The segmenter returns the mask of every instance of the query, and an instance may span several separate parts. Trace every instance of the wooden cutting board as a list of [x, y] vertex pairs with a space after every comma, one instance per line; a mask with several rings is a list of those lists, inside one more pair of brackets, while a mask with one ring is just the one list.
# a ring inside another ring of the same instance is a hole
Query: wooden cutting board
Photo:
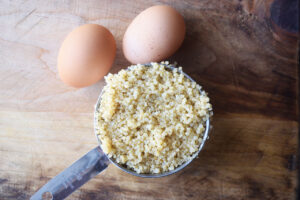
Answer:
[[214, 109], [213, 129], [208, 142], [198, 159], [178, 174], [158, 179], [147, 179], [131, 176], [112, 166], [72, 194], [69, 199], [234, 199], [296, 199], [297, 170], [296, 161], [298, 138], [298, 96], [297, 39], [292, 14], [285, 22], [280, 14], [283, 1], [275, 1], [276, 6], [272, 6], [273, 1], [256, 0], [222, 1], [218, 0], [156, 1], [24, 1], [19, 0], [13, 1], [4, 0], [0, 2], [0, 178], [0, 199], [27, 199], [49, 180], [97, 145], [93, 130], [93, 108], [104, 84], [103, 80], [92, 86], [81, 89], [75, 89], [64, 85], [58, 77], [56, 66], [56, 57], [61, 43], [68, 32], [79, 25], [87, 23], [102, 24], [111, 30], [117, 41], [117, 56], [111, 72], [115, 73], [129, 65], [123, 56], [121, 48], [122, 38], [127, 26], [135, 16], [147, 7], [158, 4], [168, 4], [173, 6], [184, 16], [187, 27], [187, 34], [183, 46], [169, 61], [177, 61], [182, 68], [201, 84], [211, 97]]

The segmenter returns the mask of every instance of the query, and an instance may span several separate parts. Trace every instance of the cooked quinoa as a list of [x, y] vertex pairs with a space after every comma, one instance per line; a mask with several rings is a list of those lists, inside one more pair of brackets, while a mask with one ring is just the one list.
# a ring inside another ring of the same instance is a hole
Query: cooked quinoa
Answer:
[[116, 74], [108, 74], [105, 78], [107, 84], [103, 89], [100, 107], [97, 114], [98, 121], [97, 134], [101, 142], [101, 146], [104, 152], [118, 163], [124, 165], [138, 173], [161, 173], [170, 171], [181, 165], [192, 158], [193, 154], [199, 149], [205, 129], [206, 121], [212, 113], [212, 108], [206, 93], [200, 89], [202, 87], [188, 79], [180, 72], [182, 69], [167, 70], [164, 63], [151, 63], [151, 66], [139, 65], [141, 64], [131, 66], [126, 70], [122, 70]]

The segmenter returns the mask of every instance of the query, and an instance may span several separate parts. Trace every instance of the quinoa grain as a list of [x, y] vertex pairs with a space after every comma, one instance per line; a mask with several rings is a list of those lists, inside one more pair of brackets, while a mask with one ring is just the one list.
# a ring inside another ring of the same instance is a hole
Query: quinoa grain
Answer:
[[205, 92], [200, 89], [202, 87], [188, 79], [180, 72], [182, 68], [171, 70], [167, 70], [164, 65], [166, 63], [151, 63], [151, 66], [137, 65], [130, 66], [127, 70], [122, 70], [117, 74], [108, 74], [105, 78], [107, 84], [104, 88], [98, 113], [98, 120], [97, 135], [101, 142], [101, 146], [104, 152], [118, 163], [125, 165], [138, 173], [163, 173], [174, 169], [192, 158], [194, 153], [199, 149], [205, 129], [206, 120], [212, 115], [212, 107]]

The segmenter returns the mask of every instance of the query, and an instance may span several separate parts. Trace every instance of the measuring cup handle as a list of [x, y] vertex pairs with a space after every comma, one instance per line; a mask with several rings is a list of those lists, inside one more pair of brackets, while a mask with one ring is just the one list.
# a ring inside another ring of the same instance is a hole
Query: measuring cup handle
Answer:
[[35, 193], [30, 199], [33, 200], [47, 199], [51, 199], [56, 200], [65, 198], [78, 188], [95, 176], [105, 169], [106, 169], [110, 162], [106, 156], [103, 152], [100, 147], [96, 147], [78, 160], [69, 167], [59, 174], [52, 179]]

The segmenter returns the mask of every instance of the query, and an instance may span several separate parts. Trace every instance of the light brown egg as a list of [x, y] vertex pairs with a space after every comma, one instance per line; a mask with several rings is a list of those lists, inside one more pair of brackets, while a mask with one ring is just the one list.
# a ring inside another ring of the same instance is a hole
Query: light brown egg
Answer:
[[101, 79], [107, 74], [111, 67], [113, 63], [115, 57], [116, 51], [116, 43], [114, 38], [110, 31], [104, 27], [100, 25], [92, 24], [87, 24], [79, 27], [75, 29], [67, 36], [63, 42], [59, 51], [58, 60], [58, 70], [60, 78], [67, 84], [74, 87], [85, 87], [91, 85], [95, 83]]
[[181, 45], [184, 39], [185, 33], [185, 25], [183, 17], [174, 9], [172, 7], [164, 5], [160, 5], [151, 7], [141, 12], [131, 23], [127, 29], [124, 35], [123, 42], [123, 52], [128, 61], [135, 64], [140, 63], [146, 63], [154, 61], [157, 62], [165, 59], [173, 54]]

